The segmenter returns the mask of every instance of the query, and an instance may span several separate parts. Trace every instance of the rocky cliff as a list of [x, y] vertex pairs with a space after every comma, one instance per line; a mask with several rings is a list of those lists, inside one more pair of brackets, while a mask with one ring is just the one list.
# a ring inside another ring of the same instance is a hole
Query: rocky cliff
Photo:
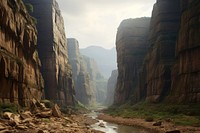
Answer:
[[101, 103], [105, 100], [105, 98], [106, 82], [103, 77], [99, 71], [98, 66], [95, 60], [86, 56], [82, 55], [82, 61], [81, 65], [82, 64], [84, 69], [88, 72], [90, 81], [90, 88], [93, 90], [94, 96], [96, 100], [96, 102]]
[[174, 63], [175, 59], [175, 45], [179, 27], [180, 21], [180, 0], [166, 1], [168, 0], [157, 0], [156, 4], [154, 6], [152, 13], [151, 23], [150, 26], [149, 41], [150, 47], [147, 54], [145, 58], [145, 62], [144, 67], [146, 75], [146, 82], [142, 84], [146, 84], [147, 94], [147, 100], [153, 102], [158, 102], [164, 98], [166, 96], [167, 96], [170, 90], [171, 78], [171, 68]]
[[0, 18], [1, 16], [0, 23], [0, 83], [1, 87], [0, 92], [0, 103], [12, 102], [18, 104], [22, 106], [28, 106], [33, 98], [40, 100], [41, 98], [44, 86], [43, 83], [43, 79], [40, 72], [40, 66], [41, 66], [36, 49], [37, 37], [37, 33], [35, 25], [33, 22], [32, 18], [28, 13], [25, 7], [23, 2], [20, 0], [0, 0]]
[[[119, 37], [120, 33], [118, 28], [116, 44], [117, 45], [118, 63], [119, 74], [118, 79], [115, 102], [118, 103], [123, 103], [124, 99], [130, 99], [129, 93], [133, 94], [134, 99], [130, 100], [137, 100], [145, 99], [150, 102], [161, 102], [161, 101], [177, 103], [200, 103], [200, 92], [199, 73], [200, 69], [199, 66], [200, 62], [199, 58], [200, 50], [199, 40], [200, 28], [199, 17], [200, 9], [199, 11], [200, 3], [198, 0], [193, 0], [189, 1], [185, 0], [175, 0], [171, 1], [163, 0], [157, 0], [156, 4], [155, 4], [153, 9], [148, 38], [149, 47], [144, 59], [142, 67], [140, 66], [138, 73], [129, 75], [135, 69], [135, 65], [131, 66], [131, 69], [125, 66], [130, 65], [137, 60], [132, 56], [129, 61], [122, 60], [130, 56], [130, 53], [134, 54], [135, 51], [140, 51], [137, 49], [129, 49], [129, 51], [124, 48], [124, 41], [119, 42]], [[131, 90], [126, 88], [134, 88], [137, 90], [135, 92], [131, 93]], [[139, 31], [134, 29], [130, 29], [130, 32], [134, 32]], [[129, 36], [129, 33], [126, 33], [123, 39]], [[137, 78], [132, 78], [138, 76], [139, 82], [137, 83]], [[139, 85], [135, 87], [134, 84], [138, 84]], [[130, 91], [123, 91], [128, 90]]]
[[60, 12], [59, 7], [56, 1], [54, 0], [24, 0], [25, 2], [30, 3], [33, 5], [34, 10], [32, 14], [37, 20], [38, 38], [38, 46], [39, 56], [41, 60], [42, 66], [42, 74], [44, 78], [45, 84], [45, 98], [53, 101], [59, 104], [60, 105], [73, 105], [74, 103], [73, 94], [74, 96], [74, 88], [72, 80], [72, 72], [71, 67], [68, 61], [68, 57], [67, 42], [64, 29], [64, 24], [63, 19]]
[[148, 47], [147, 39], [149, 28], [150, 18], [138, 18], [136, 19], [129, 19], [122, 21], [119, 27], [117, 33], [116, 42], [117, 56], [118, 70], [119, 76], [118, 74], [117, 84], [115, 92], [115, 104], [120, 104], [124, 103], [133, 95], [136, 90], [136, 87], [139, 81], [138, 75], [139, 71], [139, 69], [141, 66]]
[[118, 70], [113, 70], [109, 79], [108, 78], [107, 87], [107, 94], [105, 104], [108, 105], [112, 105], [114, 101], [114, 96], [117, 80], [118, 74]]
[[200, 24], [199, 20], [200, 6], [200, 1], [198, 0], [181, 0], [181, 21], [179, 33], [176, 46], [176, 59], [177, 57], [176, 63], [172, 70], [172, 79], [171, 94], [172, 98], [171, 101], [182, 102], [195, 103], [200, 102], [200, 66], [200, 36], [199, 38], [200, 32]]
[[112, 71], [113, 70], [117, 68], [116, 57], [116, 50], [115, 48], [109, 49], [105, 49], [101, 47], [97, 46], [91, 46], [89, 47], [80, 49], [81, 54], [89, 57], [94, 59], [97, 63], [100, 73], [107, 79], [109, 78], [110, 74]]
[[72, 67], [72, 76], [74, 81], [75, 89], [75, 96], [77, 100], [86, 105], [89, 105], [94, 104], [95, 100], [94, 92], [90, 86], [90, 79], [88, 71], [86, 66], [87, 66], [85, 61], [80, 53], [79, 48], [79, 44], [77, 40], [73, 38], [69, 38], [67, 39], [68, 45], [68, 49], [69, 61]]

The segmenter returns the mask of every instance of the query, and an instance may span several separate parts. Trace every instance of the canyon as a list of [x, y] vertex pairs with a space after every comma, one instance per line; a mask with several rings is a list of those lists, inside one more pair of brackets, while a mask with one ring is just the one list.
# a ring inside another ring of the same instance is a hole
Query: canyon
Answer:
[[[200, 46], [199, 42], [200, 26], [199, 18], [200, 10], [200, 0], [157, 0], [154, 5], [151, 17], [132, 18], [123, 20], [118, 27], [116, 37], [116, 49], [107, 50], [100, 47], [93, 46], [86, 48], [79, 48], [79, 44], [78, 39], [66, 37], [64, 22], [58, 3], [54, 0], [0, 0], [0, 86], [0, 105], [11, 105], [7, 103], [12, 103], [18, 107], [28, 107], [29, 110], [37, 106], [40, 112], [37, 109], [31, 112], [31, 117], [38, 121], [46, 120], [38, 118], [38, 114], [41, 116], [50, 111], [51, 122], [58, 120], [58, 125], [68, 120], [68, 125], [61, 125], [63, 132], [70, 125], [74, 133], [74, 128], [80, 128], [80, 131], [87, 132], [87, 130], [93, 131], [84, 122], [82, 126], [78, 126], [79, 122], [77, 116], [82, 120], [87, 118], [87, 116], [78, 115], [77, 106], [82, 106], [84, 109], [98, 105], [112, 106], [109, 109], [116, 111], [118, 116], [131, 117], [128, 111], [134, 112], [139, 110], [142, 115], [147, 110], [145, 117], [152, 116], [158, 112], [152, 114], [154, 106], [165, 109], [166, 105], [173, 104], [173, 108], [169, 108], [170, 117], [181, 112], [177, 106], [183, 105], [186, 111], [180, 115], [187, 115], [192, 117], [199, 116], [199, 108], [193, 110], [192, 105], [199, 105], [200, 101]], [[62, 111], [69, 115], [71, 120], [53, 116], [53, 107], [45, 108], [47, 102], [47, 106], [57, 106], [56, 110], [61, 113], [58, 106], [60, 106]], [[163, 123], [173, 124], [174, 121], [168, 118]], [[115, 117], [105, 116], [115, 122]], [[13, 123], [3, 125], [11, 128]], [[40, 130], [35, 126], [38, 125], [37, 121], [34, 126], [35, 130]], [[155, 130], [166, 130], [160, 127]], [[0, 110], [0, 114], [5, 113], [4, 110]], [[199, 126], [199, 118], [195, 124]], [[14, 123], [16, 129], [19, 123]], [[16, 111], [21, 115], [20, 109]], [[125, 112], [125, 115], [118, 112]], [[116, 67], [116, 58], [117, 60], [117, 70]], [[130, 120], [123, 119], [125, 122]], [[24, 124], [23, 120], [19, 122]], [[200, 130], [197, 127], [195, 131]], [[122, 107], [126, 107], [124, 111]], [[170, 126], [174, 129], [174, 125]], [[49, 131], [52, 129], [44, 129]], [[30, 123], [25, 125], [30, 126]], [[143, 106], [146, 105], [148, 109]], [[4, 121], [9, 122], [9, 120]]]
[[117, 54], [117, 59], [119, 75], [117, 80], [117, 84], [115, 92], [115, 97], [114, 104], [123, 104], [129, 101], [132, 103], [136, 103], [142, 100], [145, 100], [152, 103], [168, 102], [169, 103], [199, 103], [200, 94], [199, 91], [200, 86], [198, 81], [199, 79], [199, 65], [200, 61], [198, 57], [199, 55], [199, 28], [198, 15], [199, 11], [198, 9], [200, 2], [196, 0], [186, 1], [188, 0], [177, 0], [171, 1], [161, 0], [157, 0], [154, 6], [151, 19], [144, 18], [130, 19], [122, 21], [118, 29], [116, 42]]

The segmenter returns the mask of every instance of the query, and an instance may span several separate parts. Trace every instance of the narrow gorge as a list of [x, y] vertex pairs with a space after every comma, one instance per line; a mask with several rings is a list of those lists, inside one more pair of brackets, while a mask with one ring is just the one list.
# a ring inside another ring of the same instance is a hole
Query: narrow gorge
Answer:
[[[131, 8], [128, 1], [124, 2], [120, 1], [86, 1], [54, 0], [0, 0], [0, 121], [0, 133], [14, 132], [19, 133], [23, 132], [44, 133], [62, 132], [71, 133], [121, 133], [133, 131], [135, 133], [200, 133], [200, 128], [200, 8], [200, 0], [161, 0], [137, 1], [131, 2]], [[132, 11], [129, 19], [127, 16], [129, 10]], [[145, 14], [151, 10], [151, 15]], [[116, 9], [121, 10], [120, 14]], [[130, 9], [134, 7], [134, 11]]]

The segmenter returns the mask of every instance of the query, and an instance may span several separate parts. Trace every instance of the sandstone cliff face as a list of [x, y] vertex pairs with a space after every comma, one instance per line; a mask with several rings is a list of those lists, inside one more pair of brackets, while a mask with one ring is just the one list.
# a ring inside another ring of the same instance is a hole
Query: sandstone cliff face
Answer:
[[126, 102], [134, 93], [136, 89], [136, 87], [138, 83], [138, 75], [139, 69], [141, 66], [148, 47], [147, 39], [149, 28], [150, 18], [138, 18], [136, 19], [129, 19], [122, 21], [118, 29], [116, 40], [117, 58], [118, 68], [119, 76], [118, 74], [117, 84], [115, 92], [115, 96], [114, 100], [115, 104], [122, 104]]
[[144, 67], [146, 75], [146, 82], [142, 83], [147, 87], [147, 100], [153, 102], [158, 102], [164, 98], [169, 93], [171, 81], [171, 68], [174, 63], [175, 55], [175, 45], [178, 31], [180, 22], [180, 1], [178, 0], [169, 1], [165, 0], [157, 0], [157, 2], [154, 6], [151, 20], [149, 38], [150, 47], [147, 54], [145, 58], [145, 62]]
[[200, 32], [200, 24], [199, 20], [200, 6], [200, 1], [198, 0], [181, 0], [181, 11], [182, 13], [181, 18], [181, 22], [178, 39], [177, 40], [176, 49], [176, 53], [177, 61], [173, 69], [172, 74], [172, 79], [171, 95], [172, 101], [181, 102], [186, 102], [193, 103], [200, 102], [200, 57], [200, 36], [199, 38]]
[[107, 94], [105, 104], [108, 105], [112, 105], [114, 101], [114, 96], [117, 80], [118, 74], [118, 70], [113, 70], [109, 79], [108, 78], [107, 87]]
[[37, 19], [38, 39], [38, 50], [42, 65], [42, 74], [44, 78], [45, 84], [45, 98], [53, 101], [59, 104], [60, 105], [73, 105], [74, 103], [73, 94], [74, 96], [74, 88], [72, 80], [72, 71], [68, 61], [67, 43], [64, 28], [63, 18], [62, 18], [57, 2], [54, 0], [25, 0], [25, 2], [30, 3], [34, 6], [34, 11], [32, 15]]
[[90, 85], [90, 79], [88, 71], [87, 73], [86, 62], [81, 58], [84, 58], [80, 54], [78, 41], [76, 39], [72, 38], [68, 38], [67, 40], [68, 44], [68, 49], [69, 61], [72, 67], [72, 74], [74, 82], [75, 88], [75, 96], [77, 100], [86, 105], [89, 105], [94, 104], [95, 101], [94, 92], [91, 88]]
[[0, 102], [11, 102], [19, 104], [22, 106], [28, 106], [33, 98], [40, 100], [41, 98], [44, 86], [43, 85], [43, 79], [39, 70], [41, 65], [38, 56], [36, 49], [37, 36], [37, 32], [35, 26], [31, 18], [27, 12], [23, 3], [21, 0], [0, 0], [0, 18], [1, 16], [0, 23], [0, 83], [1, 87], [0, 92]]
[[82, 63], [84, 67], [89, 74], [90, 82], [90, 86], [93, 91], [94, 91], [94, 95], [96, 100], [96, 102], [101, 103], [103, 103], [105, 101], [106, 97], [106, 86], [107, 82], [104, 78], [99, 71], [98, 66], [95, 60], [92, 58], [82, 55], [82, 59], [83, 61]]

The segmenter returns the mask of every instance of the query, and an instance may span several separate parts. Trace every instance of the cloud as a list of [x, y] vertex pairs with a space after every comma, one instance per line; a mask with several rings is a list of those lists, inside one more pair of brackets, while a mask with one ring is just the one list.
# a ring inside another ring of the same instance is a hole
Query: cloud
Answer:
[[146, 16], [150, 16], [153, 5], [156, 0], [124, 0], [126, 1], [120, 0], [57, 0], [59, 4], [62, 14], [64, 18], [67, 37], [72, 37], [76, 38], [79, 42], [81, 47], [85, 47], [91, 45], [96, 45], [101, 46], [105, 48], [110, 48], [115, 46], [115, 38], [118, 26], [123, 19], [141, 17]]

